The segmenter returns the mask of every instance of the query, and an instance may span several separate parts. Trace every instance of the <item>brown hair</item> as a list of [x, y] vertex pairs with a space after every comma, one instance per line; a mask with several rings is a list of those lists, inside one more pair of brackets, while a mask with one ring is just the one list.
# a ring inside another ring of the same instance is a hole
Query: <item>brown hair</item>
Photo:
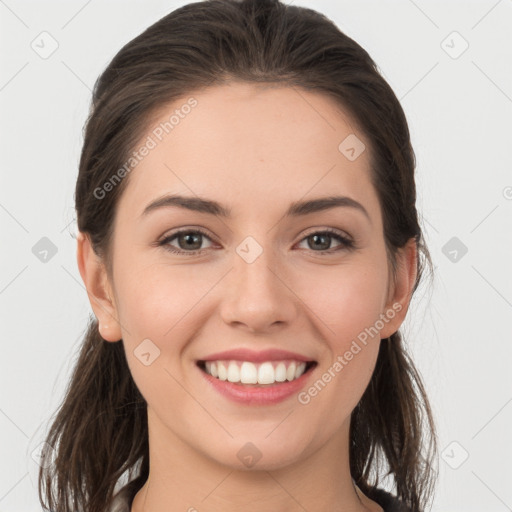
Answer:
[[[414, 174], [415, 158], [405, 115], [397, 99], [368, 53], [323, 15], [307, 8], [285, 5], [276, 0], [211, 0], [182, 6], [156, 22], [120, 50], [95, 83], [90, 114], [86, 123], [75, 194], [78, 229], [89, 236], [95, 252], [103, 258], [110, 276], [112, 268], [109, 250], [117, 202], [127, 184], [128, 175], [99, 201], [96, 193], [126, 161], [137, 142], [143, 137], [155, 112], [164, 105], [199, 89], [233, 80], [284, 84], [327, 94], [351, 114], [371, 143], [371, 178], [380, 199], [387, 253], [394, 273], [396, 251], [413, 237], [418, 247], [416, 291], [426, 263], [433, 269], [418, 220]], [[122, 343], [106, 343], [100, 336], [97, 322], [92, 316], [64, 398], [45, 441], [55, 450], [54, 462], [44, 469], [52, 454], [44, 452], [39, 478], [39, 500], [53, 512], [102, 512], [108, 507], [121, 477], [128, 479], [130, 496], [134, 496], [149, 476], [149, 453], [146, 403], [132, 379]], [[433, 418], [421, 378], [404, 347], [400, 332], [382, 340], [372, 379], [352, 414], [350, 430], [350, 465], [352, 477], [360, 489], [370, 497], [379, 480], [381, 462], [385, 463], [396, 487], [396, 495], [415, 512], [423, 511], [434, 491], [437, 444]]]

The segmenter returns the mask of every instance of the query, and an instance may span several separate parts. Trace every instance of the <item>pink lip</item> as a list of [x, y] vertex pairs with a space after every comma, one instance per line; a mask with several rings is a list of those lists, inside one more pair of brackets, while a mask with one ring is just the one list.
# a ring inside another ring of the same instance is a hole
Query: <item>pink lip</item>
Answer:
[[304, 386], [312, 371], [309, 370], [297, 379], [264, 387], [251, 386], [238, 384], [220, 380], [199, 369], [202, 375], [213, 388], [227, 398], [236, 402], [248, 405], [272, 405], [280, 402], [299, 392]]
[[270, 349], [262, 351], [254, 351], [247, 349], [239, 348], [213, 354], [201, 359], [201, 361], [232, 360], [247, 361], [256, 363], [260, 362], [291, 359], [307, 362], [314, 360], [299, 354], [283, 350], [274, 349]]

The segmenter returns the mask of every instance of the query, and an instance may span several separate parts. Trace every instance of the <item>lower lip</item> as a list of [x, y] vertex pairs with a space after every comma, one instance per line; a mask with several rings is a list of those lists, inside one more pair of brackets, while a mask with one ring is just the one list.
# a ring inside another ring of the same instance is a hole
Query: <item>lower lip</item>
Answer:
[[275, 404], [283, 401], [300, 391], [304, 386], [307, 380], [314, 369], [314, 367], [310, 369], [298, 378], [293, 380], [275, 384], [271, 386], [260, 387], [249, 385], [237, 384], [221, 380], [210, 375], [198, 367], [198, 369], [206, 380], [220, 393], [226, 397], [234, 401], [250, 405], [266, 405]]

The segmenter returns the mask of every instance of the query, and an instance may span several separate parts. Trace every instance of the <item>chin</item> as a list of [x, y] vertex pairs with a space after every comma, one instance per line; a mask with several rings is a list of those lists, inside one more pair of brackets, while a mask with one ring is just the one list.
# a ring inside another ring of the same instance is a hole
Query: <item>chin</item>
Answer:
[[259, 438], [256, 436], [244, 436], [244, 440], [238, 439], [230, 439], [229, 443], [224, 443], [215, 450], [212, 454], [211, 445], [209, 448], [209, 457], [221, 464], [238, 471], [265, 471], [278, 470], [294, 464], [309, 451], [314, 451], [316, 447], [310, 447], [304, 442], [283, 442], [283, 438], [269, 439], [265, 439], [268, 433]]

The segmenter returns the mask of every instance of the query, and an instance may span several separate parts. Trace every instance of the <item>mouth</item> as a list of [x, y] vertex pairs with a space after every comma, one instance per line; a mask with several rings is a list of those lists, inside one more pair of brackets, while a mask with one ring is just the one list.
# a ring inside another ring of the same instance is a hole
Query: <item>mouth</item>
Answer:
[[257, 362], [237, 360], [224, 360], [198, 360], [196, 363], [199, 369], [210, 377], [218, 381], [224, 381], [245, 388], [261, 388], [282, 386], [302, 378], [306, 374], [312, 371], [319, 364], [315, 361], [304, 361], [292, 359], [274, 360]]

